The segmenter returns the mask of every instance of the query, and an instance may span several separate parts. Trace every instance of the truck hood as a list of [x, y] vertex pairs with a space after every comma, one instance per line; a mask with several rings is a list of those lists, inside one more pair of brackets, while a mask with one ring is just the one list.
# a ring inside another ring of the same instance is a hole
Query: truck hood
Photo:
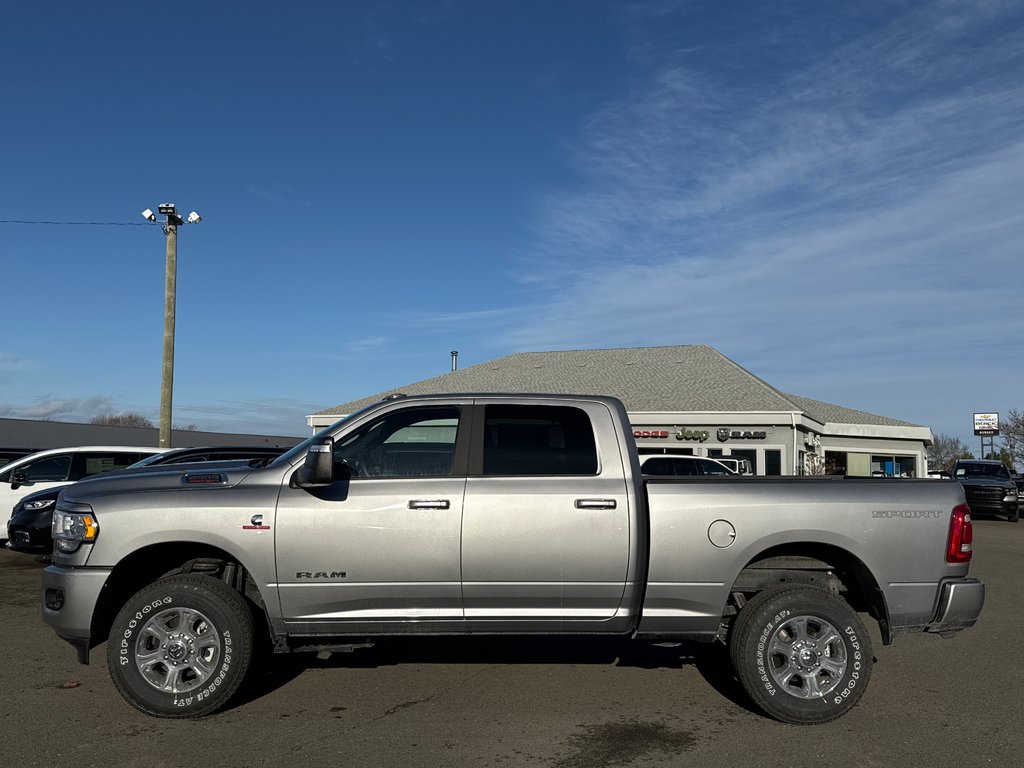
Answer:
[[250, 467], [246, 461], [205, 462], [128, 469], [104, 474], [82, 480], [65, 488], [62, 497], [65, 501], [87, 501], [91, 498], [109, 494], [179, 490], [183, 491], [234, 487], [247, 477], [260, 469]]

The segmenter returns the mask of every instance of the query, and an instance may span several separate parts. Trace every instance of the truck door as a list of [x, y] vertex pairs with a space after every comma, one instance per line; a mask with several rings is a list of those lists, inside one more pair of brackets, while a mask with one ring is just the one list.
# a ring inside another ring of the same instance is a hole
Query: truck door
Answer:
[[563, 631], [573, 623], [581, 631], [615, 616], [624, 595], [629, 555], [629, 503], [617, 444], [604, 445], [608, 455], [616, 457], [619, 466], [602, 466], [590, 411], [602, 408], [601, 404], [488, 404], [481, 400], [482, 412], [475, 411], [469, 478], [467, 482], [462, 531], [462, 571], [464, 607], [467, 625], [538, 632], [558, 626]]
[[418, 628], [438, 630], [447, 622], [462, 622], [462, 601], [460, 577], [460, 533], [465, 481], [465, 460], [457, 457], [456, 446], [463, 438], [461, 407], [432, 405], [394, 409], [335, 439], [334, 456], [337, 482], [322, 490], [290, 488], [287, 477], [282, 487], [275, 524], [279, 594], [284, 615], [294, 633], [359, 631], [358, 622], [368, 622], [379, 631], [382, 621], [415, 622]]

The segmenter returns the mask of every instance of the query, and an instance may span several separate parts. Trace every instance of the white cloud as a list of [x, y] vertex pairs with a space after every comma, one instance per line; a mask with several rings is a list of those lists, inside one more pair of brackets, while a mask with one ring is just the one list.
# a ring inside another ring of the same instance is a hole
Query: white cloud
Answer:
[[173, 422], [177, 424], [195, 423], [200, 430], [250, 434], [266, 434], [282, 436], [303, 436], [309, 434], [305, 416], [326, 407], [322, 404], [285, 398], [250, 398], [252, 399], [220, 400], [202, 404], [183, 402], [175, 406]]
[[[900, 417], [891, 392], [872, 391], [871, 380], [901, 381], [906, 392], [932, 385], [943, 390], [947, 405], [986, 385], [960, 369], [949, 370], [958, 350], [984, 350], [1020, 377], [1019, 339], [1023, 333], [1017, 280], [1024, 223], [1017, 198], [1024, 179], [1024, 43], [1014, 5], [999, 3], [967, 6], [939, 2], [893, 18], [888, 24], [832, 52], [809, 69], [789, 73], [760, 94], [714, 81], [689, 65], [693, 57], [668, 54], [661, 69], [621, 102], [609, 104], [587, 124], [576, 155], [582, 186], [548, 197], [527, 268], [530, 283], [550, 298], [503, 336], [509, 347], [523, 350], [709, 342], [778, 386], [794, 392], [852, 405]], [[820, 388], [802, 391], [800, 371], [821, 373]]]
[[30, 404], [8, 404], [0, 406], [0, 413], [9, 418], [77, 422], [84, 423], [95, 417], [114, 410], [111, 398], [101, 395], [95, 395], [84, 398], [62, 398], [45, 395]]
[[32, 367], [32, 361], [22, 356], [12, 353], [0, 351], [0, 372], [13, 372], [26, 370]]

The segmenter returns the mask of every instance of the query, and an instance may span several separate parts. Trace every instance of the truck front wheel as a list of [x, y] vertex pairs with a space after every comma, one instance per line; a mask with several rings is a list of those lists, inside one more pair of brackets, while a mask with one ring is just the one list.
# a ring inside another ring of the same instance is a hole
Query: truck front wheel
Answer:
[[822, 589], [802, 587], [778, 587], [759, 593], [742, 608], [731, 630], [729, 642], [730, 656], [735, 673], [748, 695], [768, 715], [783, 722], [794, 724], [819, 724], [833, 720], [850, 710], [863, 694], [869, 679], [873, 659], [870, 642], [865, 626], [858, 616], [845, 602]]
[[250, 610], [243, 597], [222, 582], [207, 576], [179, 575], [162, 579], [142, 589], [126, 602], [115, 619], [108, 640], [108, 665], [115, 687], [133, 707], [149, 715], [180, 718], [197, 717], [211, 713], [225, 704], [243, 682], [251, 660], [253, 643], [253, 622]]

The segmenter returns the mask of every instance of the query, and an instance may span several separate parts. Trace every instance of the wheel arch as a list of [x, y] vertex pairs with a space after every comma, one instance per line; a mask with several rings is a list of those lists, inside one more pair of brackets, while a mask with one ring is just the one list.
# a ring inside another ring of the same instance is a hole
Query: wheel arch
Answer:
[[249, 571], [237, 557], [218, 547], [197, 542], [179, 541], [153, 544], [139, 549], [126, 556], [113, 568], [103, 588], [93, 614], [91, 629], [92, 645], [97, 645], [105, 639], [121, 606], [137, 591], [165, 576], [180, 573], [191, 573], [208, 576], [224, 582], [243, 595], [249, 602], [255, 621], [262, 621], [269, 628], [269, 619], [265, 597]]
[[855, 611], [867, 613], [878, 622], [883, 644], [888, 646], [892, 641], [888, 610], [884, 594], [870, 568], [858, 557], [848, 550], [836, 545], [819, 542], [792, 542], [771, 546], [752, 556], [736, 577], [730, 590], [729, 604], [726, 613], [739, 611], [748, 597], [771, 587], [788, 584], [814, 586], [830, 591], [844, 599]]

